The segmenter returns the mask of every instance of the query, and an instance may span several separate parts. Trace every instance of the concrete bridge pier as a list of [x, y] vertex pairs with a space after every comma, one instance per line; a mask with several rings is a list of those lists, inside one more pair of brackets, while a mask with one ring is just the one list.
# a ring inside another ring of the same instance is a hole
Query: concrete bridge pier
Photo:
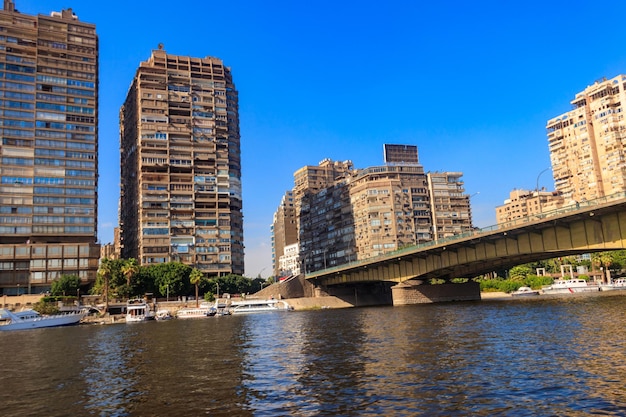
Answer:
[[428, 303], [459, 301], [466, 301], [481, 300], [480, 289], [480, 284], [471, 280], [465, 283], [450, 283], [430, 285], [426, 284], [419, 280], [408, 280], [391, 287], [393, 304], [395, 306]]

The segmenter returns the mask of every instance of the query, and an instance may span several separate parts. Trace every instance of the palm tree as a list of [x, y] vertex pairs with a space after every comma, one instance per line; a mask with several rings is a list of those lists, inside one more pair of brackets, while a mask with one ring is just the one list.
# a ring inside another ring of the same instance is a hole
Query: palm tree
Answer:
[[189, 276], [190, 283], [194, 285], [195, 287], [196, 309], [199, 305], [198, 296], [198, 288], [199, 284], [203, 277], [203, 273], [198, 269], [197, 268], [193, 268]]
[[105, 306], [104, 313], [108, 312], [109, 302], [109, 297], [108, 299], [109, 291], [109, 281], [112, 270], [110, 260], [106, 257], [100, 260], [100, 265], [97, 274], [102, 277], [104, 281], [104, 294]]
[[138, 264], [136, 259], [130, 258], [124, 262], [124, 264], [121, 269], [121, 271], [126, 278], [129, 295], [130, 298], [131, 284], [131, 278], [139, 272], [140, 268]]
[[[592, 264], [600, 267], [601, 273], [601, 283], [608, 283], [611, 279], [610, 274], [609, 267], [613, 262], [614, 258], [611, 252], [598, 252], [591, 255], [592, 260]], [[608, 280], [605, 280], [605, 273], [608, 278]]]

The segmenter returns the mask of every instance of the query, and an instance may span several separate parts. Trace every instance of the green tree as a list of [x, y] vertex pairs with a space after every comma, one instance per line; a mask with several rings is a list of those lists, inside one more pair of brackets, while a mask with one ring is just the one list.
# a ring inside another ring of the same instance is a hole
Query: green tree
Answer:
[[214, 277], [210, 280], [209, 291], [216, 293], [242, 294], [252, 292], [253, 284], [253, 280], [243, 276], [234, 274], [230, 274], [220, 277]]
[[78, 294], [78, 290], [80, 287], [80, 278], [76, 275], [63, 275], [58, 279], [54, 280], [51, 285], [51, 295], [55, 296], [66, 295], [71, 295]]
[[97, 272], [98, 277], [101, 277], [103, 289], [104, 300], [105, 304], [104, 313], [108, 312], [109, 302], [109, 290], [111, 274], [111, 262], [107, 257], [101, 259], [99, 268]]
[[613, 261], [612, 265], [614, 268], [621, 269], [626, 269], [626, 250], [620, 250], [616, 251], [611, 252], [613, 256]]
[[138, 263], [136, 259], [132, 258], [124, 261], [123, 265], [121, 266], [121, 270], [122, 274], [126, 277], [126, 284], [129, 298], [132, 294], [132, 278], [138, 273], [140, 268]]
[[158, 286], [156, 285], [154, 276], [151, 272], [151, 266], [140, 266], [138, 272], [134, 275], [133, 280], [133, 292], [136, 294], [147, 294], [145, 293], [159, 294]]
[[529, 275], [533, 272], [530, 266], [526, 265], [519, 265], [514, 267], [509, 270], [509, 278], [514, 281], [522, 281]]
[[161, 296], [170, 296], [187, 295], [189, 288], [189, 276], [192, 268], [180, 262], [168, 262], [166, 263], [150, 265], [150, 273], [154, 281], [156, 287]]
[[608, 282], [610, 279], [610, 273], [609, 269], [612, 265], [614, 256], [611, 252], [598, 252], [591, 254], [592, 265], [600, 268], [601, 272], [601, 282]]
[[204, 276], [202, 272], [198, 269], [194, 267], [189, 275], [189, 280], [191, 284], [195, 286], [195, 291], [196, 307], [200, 306], [199, 305], [198, 293], [199, 285], [200, 281], [202, 280]]

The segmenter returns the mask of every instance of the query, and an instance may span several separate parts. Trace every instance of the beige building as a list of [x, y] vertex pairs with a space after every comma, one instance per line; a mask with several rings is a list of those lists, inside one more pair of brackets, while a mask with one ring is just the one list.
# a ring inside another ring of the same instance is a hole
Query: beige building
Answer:
[[620, 75], [608, 80], [604, 79], [597, 81], [575, 96], [571, 102], [573, 109], [547, 122], [547, 133], [556, 191], [560, 193], [566, 201], [577, 201], [590, 200], [626, 191], [626, 166], [625, 162], [626, 144], [626, 123], [624, 119], [624, 111], [626, 104], [626, 75]]
[[428, 174], [428, 188], [430, 199], [430, 210], [432, 214], [432, 239], [438, 239], [450, 237], [464, 233], [472, 230], [472, 220], [470, 202], [470, 197], [465, 192], [464, 184], [461, 172], [432, 172]]
[[178, 261], [196, 267], [209, 276], [244, 273], [244, 258], [238, 94], [232, 79], [231, 71], [220, 59], [211, 57], [199, 58], [167, 54], [160, 46], [147, 61], [140, 63], [120, 112], [121, 162], [121, 193], [120, 216], [122, 258], [135, 258], [143, 265], [172, 261]]
[[626, 75], [620, 75], [611, 79], [601, 79], [577, 94], [571, 102], [573, 109], [548, 121], [546, 127], [553, 175], [555, 183], [555, 191], [535, 190], [536, 191], [514, 190], [504, 204], [496, 208], [497, 223], [502, 223], [571, 205], [626, 191], [626, 123], [624, 119], [624, 107], [626, 103]]
[[300, 275], [299, 248], [299, 243], [295, 243], [288, 245], [284, 248], [283, 254], [279, 258], [279, 263], [280, 273], [275, 276], [280, 277], [295, 275]]
[[293, 196], [297, 207], [303, 195], [308, 192], [316, 192], [333, 184], [337, 180], [352, 172], [353, 166], [352, 162], [348, 160], [342, 162], [329, 159], [324, 159], [316, 166], [306, 166], [299, 169], [294, 173], [294, 181]]
[[278, 277], [284, 268], [279, 261], [282, 256], [285, 255], [285, 249], [289, 246], [298, 243], [297, 228], [297, 219], [293, 191], [287, 191], [283, 197], [279, 206], [273, 217], [273, 223], [271, 227], [272, 235], [272, 254], [273, 276]]
[[34, 16], [18, 13], [12, 0], [5, 0], [0, 15], [0, 64], [3, 70], [0, 86], [0, 124], [2, 132], [2, 143], [0, 147], [0, 292], [10, 295], [18, 293], [38, 293], [49, 289], [52, 281], [64, 275], [78, 275], [85, 286], [95, 281], [100, 251], [97, 241], [98, 119], [98, 39], [94, 25], [80, 21], [71, 9]]
[[[299, 253], [302, 272], [306, 273], [376, 256], [406, 247], [430, 241], [434, 238], [434, 221], [438, 224], [437, 232], [441, 238], [471, 230], [471, 215], [468, 196], [464, 194], [464, 186], [459, 172], [426, 174], [418, 159], [417, 146], [384, 145], [385, 165], [355, 170], [347, 169], [335, 174], [332, 180], [330, 176], [316, 184], [316, 189], [303, 187], [297, 213], [299, 226], [298, 240], [300, 247]], [[326, 166], [337, 166], [333, 161], [324, 160]], [[296, 174], [305, 172], [304, 167]], [[434, 203], [430, 200], [436, 195]], [[308, 183], [302, 179], [301, 184]], [[303, 176], [295, 175], [296, 179]]]
[[368, 258], [405, 247], [432, 240], [431, 228], [432, 224], [429, 202], [427, 178], [422, 165], [389, 165], [373, 167], [361, 170], [351, 178], [350, 191], [351, 209], [354, 220], [354, 233], [358, 260]]
[[565, 199], [556, 191], [548, 191], [543, 189], [539, 190], [511, 190], [509, 199], [505, 200], [503, 205], [496, 207], [496, 219], [498, 224], [502, 224], [526, 217], [539, 215], [541, 213], [549, 212], [563, 207], [565, 203]]
[[114, 240], [112, 243], [102, 244], [101, 247], [101, 253], [100, 258], [116, 259], [120, 259], [120, 230], [117, 226], [114, 230]]
[[[353, 170], [353, 165], [351, 161], [333, 161], [329, 159], [324, 159], [317, 166], [307, 165], [297, 170], [294, 174], [294, 189], [287, 192], [275, 214], [272, 226], [272, 233], [273, 267], [275, 276], [280, 275], [281, 269], [279, 261], [280, 257], [284, 255], [285, 246], [300, 242], [300, 223], [302, 210], [308, 213], [311, 206], [317, 204], [316, 200], [312, 203], [313, 196], [320, 191], [332, 186], [342, 179], [350, 175]], [[318, 265], [323, 265], [323, 255], [321, 251], [317, 256]], [[309, 261], [313, 263], [313, 258], [309, 255]], [[294, 216], [295, 223], [290, 219]]]

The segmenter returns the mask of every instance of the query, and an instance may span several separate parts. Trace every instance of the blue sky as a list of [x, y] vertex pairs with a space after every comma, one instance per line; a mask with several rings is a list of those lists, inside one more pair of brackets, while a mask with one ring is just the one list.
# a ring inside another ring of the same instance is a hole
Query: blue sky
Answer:
[[271, 276], [270, 226], [273, 214], [284, 192], [293, 187], [293, 172], [304, 165], [317, 165], [322, 159], [351, 160], [358, 169], [381, 164], [383, 143], [416, 144], [425, 171], [461, 171], [471, 202], [476, 227], [495, 225], [495, 207], [502, 204], [513, 189], [554, 188], [550, 170], [540, 175], [550, 164], [545, 128], [547, 120], [568, 111], [574, 95], [600, 78], [626, 73], [626, 31], [620, 22], [625, 10], [625, 2], [547, 1], [506, 2], [502, 1], [318, 1], [171, 1], [15, 0], [16, 8], [24, 13], [35, 14], [72, 8], [81, 21], [95, 23], [100, 42], [100, 127], [99, 238], [102, 243], [111, 242], [117, 221], [119, 189], [119, 150], [118, 113], [139, 63], [147, 59], [160, 42], [169, 54], [219, 57], [231, 68], [240, 99], [246, 276]]

